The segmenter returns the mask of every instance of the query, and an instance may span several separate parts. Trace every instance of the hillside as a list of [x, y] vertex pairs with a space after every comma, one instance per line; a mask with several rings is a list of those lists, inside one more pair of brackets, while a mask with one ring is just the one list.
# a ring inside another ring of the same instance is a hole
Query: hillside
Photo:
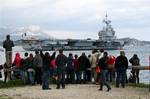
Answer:
[[150, 45], [150, 41], [143, 41], [132, 38], [126, 37], [128, 38], [122, 38], [118, 40], [123, 41], [125, 46], [131, 46], [129, 45], [136, 46], [141, 46], [146, 45]]

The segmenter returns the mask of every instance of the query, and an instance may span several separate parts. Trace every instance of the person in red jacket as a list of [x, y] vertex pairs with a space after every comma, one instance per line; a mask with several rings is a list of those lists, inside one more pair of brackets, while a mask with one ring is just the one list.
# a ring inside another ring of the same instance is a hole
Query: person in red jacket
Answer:
[[80, 73], [79, 72], [79, 68], [78, 55], [73, 56], [76, 58], [73, 60], [75, 71], [76, 79], [76, 83], [79, 83], [79, 77]]
[[51, 77], [54, 77], [57, 81], [58, 76], [57, 78], [57, 71], [56, 58], [56, 52], [54, 52], [50, 58], [50, 65], [51, 73]]
[[111, 55], [108, 56], [108, 62], [107, 60], [108, 67], [107, 80], [108, 81], [112, 82], [113, 79], [115, 79], [115, 72], [114, 68], [115, 60], [116, 60], [115, 56]]
[[15, 58], [12, 65], [16, 67], [13, 68], [15, 68], [14, 75], [15, 78], [21, 78], [21, 71], [22, 67], [21, 69], [22, 65], [21, 63], [22, 59], [23, 58], [21, 58], [19, 53], [17, 52], [15, 56]]
[[114, 68], [115, 60], [116, 60], [115, 56], [111, 55], [109, 55], [108, 64], [109, 66], [110, 64], [109, 68]]
[[17, 52], [15, 56], [15, 58], [13, 63], [14, 67], [15, 65], [17, 69], [20, 69], [21, 65], [21, 58], [19, 53]]

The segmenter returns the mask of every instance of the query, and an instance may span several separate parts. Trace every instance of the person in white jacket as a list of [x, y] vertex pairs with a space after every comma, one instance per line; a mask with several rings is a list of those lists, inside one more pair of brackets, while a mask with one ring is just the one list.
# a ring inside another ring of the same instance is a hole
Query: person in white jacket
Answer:
[[91, 69], [92, 79], [94, 76], [94, 82], [96, 82], [97, 77], [96, 68], [99, 58], [100, 53], [99, 52], [99, 51], [94, 49], [92, 52], [90, 61], [91, 65]]

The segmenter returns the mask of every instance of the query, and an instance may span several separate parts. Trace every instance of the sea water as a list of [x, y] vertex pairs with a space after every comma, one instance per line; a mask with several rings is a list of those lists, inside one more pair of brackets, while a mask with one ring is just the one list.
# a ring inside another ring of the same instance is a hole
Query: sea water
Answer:
[[[127, 46], [129, 47], [124, 47], [124, 50], [126, 55], [129, 61], [129, 59], [134, 55], [132, 54], [137, 54], [140, 59], [140, 64], [143, 66], [149, 66], [149, 62], [150, 50], [150, 46]], [[140, 77], [140, 83], [144, 83], [148, 84], [150, 80], [150, 71], [146, 70], [141, 70], [139, 75]], [[33, 53], [34, 56], [34, 52], [32, 51], [26, 51], [20, 46], [15, 46], [13, 49], [13, 59], [14, 61], [15, 53], [19, 52], [20, 53], [22, 58], [24, 57], [24, 53], [26, 52], [31, 53]], [[92, 51], [90, 50], [86, 51], [64, 51], [64, 53], [67, 57], [69, 54], [69, 53], [73, 53], [73, 55], [77, 54], [79, 57], [83, 52], [87, 55], [91, 54]], [[109, 55], [114, 55], [116, 57], [120, 54], [120, 50], [109, 50], [107, 51]], [[4, 64], [5, 60], [5, 53], [4, 51], [0, 51], [0, 64]], [[130, 70], [128, 70], [128, 78], [130, 74]], [[54, 53], [52, 52], [54, 51], [49, 51], [50, 54]], [[0, 49], [5, 50], [1, 47], [0, 45]], [[58, 51], [55, 53], [58, 54]], [[129, 65], [131, 65], [130, 63]]]

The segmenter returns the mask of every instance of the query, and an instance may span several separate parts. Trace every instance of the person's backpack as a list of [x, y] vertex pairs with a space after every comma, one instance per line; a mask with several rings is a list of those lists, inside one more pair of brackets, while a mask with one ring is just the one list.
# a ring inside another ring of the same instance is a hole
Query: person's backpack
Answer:
[[71, 69], [71, 67], [72, 69], [74, 65], [73, 60], [72, 58], [68, 58], [67, 61], [67, 67]]
[[128, 81], [130, 83], [134, 83], [134, 79], [133, 75], [130, 74]]
[[138, 66], [139, 64], [139, 60], [138, 59], [134, 59], [133, 62], [133, 64]]

